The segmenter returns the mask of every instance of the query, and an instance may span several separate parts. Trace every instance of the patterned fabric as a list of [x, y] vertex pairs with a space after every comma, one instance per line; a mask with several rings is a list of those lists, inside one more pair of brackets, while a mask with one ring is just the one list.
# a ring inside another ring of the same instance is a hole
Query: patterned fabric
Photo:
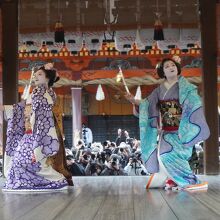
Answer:
[[[159, 161], [164, 166], [168, 174], [168, 177], [171, 179], [181, 187], [185, 187], [191, 184], [201, 183], [200, 182], [190, 168], [188, 161], [192, 153], [192, 147], [197, 143], [208, 138], [210, 134], [209, 129], [204, 116], [201, 104], [201, 100], [197, 93], [197, 89], [196, 86], [190, 83], [183, 77], [179, 77], [179, 81], [168, 90], [167, 90], [163, 84], [156, 88], [149, 97], [141, 102], [139, 109], [140, 133], [142, 153], [145, 164], [148, 172], [153, 173], [159, 172]], [[158, 104], [159, 100], [178, 100], [182, 108], [182, 115], [178, 130], [176, 131], [158, 131], [158, 121], [160, 121]], [[158, 134], [159, 136], [159, 142], [158, 139]]]
[[161, 114], [161, 118], [163, 130], [178, 130], [179, 125], [180, 123], [182, 112], [182, 110], [179, 100], [159, 100], [159, 109]]
[[31, 119], [32, 109], [32, 107], [29, 103], [28, 105], [26, 104], [24, 112], [25, 126], [25, 133], [32, 133], [32, 127], [30, 119]]
[[13, 113], [13, 117], [8, 121], [7, 138], [5, 157], [7, 165], [5, 170], [6, 180], [5, 188], [17, 190], [21, 189], [35, 189], [39, 190], [44, 189], [58, 189], [68, 185], [67, 181], [63, 175], [55, 170], [48, 162], [48, 158], [57, 154], [59, 150], [59, 143], [55, 127], [52, 109], [55, 98], [55, 94], [52, 89], [47, 90], [44, 86], [39, 86], [33, 90], [32, 97], [32, 113], [30, 121], [33, 129], [33, 133], [25, 133], [25, 119], [24, 114], [25, 104], [24, 102], [14, 105]]

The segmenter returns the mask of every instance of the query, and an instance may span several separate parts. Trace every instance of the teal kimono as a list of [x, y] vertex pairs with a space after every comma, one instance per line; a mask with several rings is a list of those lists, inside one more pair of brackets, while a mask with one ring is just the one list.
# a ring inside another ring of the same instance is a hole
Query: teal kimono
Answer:
[[[200, 183], [199, 181], [190, 168], [188, 161], [191, 156], [193, 146], [200, 141], [206, 140], [209, 136], [210, 132], [204, 116], [201, 99], [197, 93], [197, 87], [187, 81], [184, 77], [180, 76], [177, 83], [167, 90], [163, 84], [154, 90], [148, 98], [142, 101], [139, 107], [139, 116], [140, 134], [142, 154], [142, 158], [149, 173], [155, 173], [159, 172], [159, 167], [158, 158], [165, 168], [170, 177], [178, 186], [183, 187], [188, 185]], [[161, 120], [161, 108], [167, 109], [163, 106], [164, 101], [174, 113], [178, 112], [176, 109], [179, 109], [179, 122], [177, 117], [177, 122], [173, 121], [169, 122], [172, 118], [172, 114], [163, 114], [163, 118]], [[162, 124], [161, 130], [157, 128], [162, 120], [163, 124], [167, 116], [168, 125], [169, 126]], [[174, 108], [170, 105], [178, 106]], [[179, 102], [179, 106], [175, 104]]]

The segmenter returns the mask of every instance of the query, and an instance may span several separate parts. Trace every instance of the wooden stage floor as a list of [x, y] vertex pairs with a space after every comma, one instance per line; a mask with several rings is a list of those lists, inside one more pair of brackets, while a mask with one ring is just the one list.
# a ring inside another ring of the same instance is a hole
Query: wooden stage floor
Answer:
[[[146, 177], [74, 177], [75, 186], [67, 192], [21, 194], [9, 193], [4, 193], [0, 190], [0, 220], [50, 220], [54, 219], [59, 220], [149, 220], [174, 220], [178, 219], [185, 220], [220, 220], [220, 176], [200, 176], [201, 179], [209, 181], [209, 188], [207, 192], [188, 193], [183, 191], [179, 192], [166, 191], [159, 189], [145, 190]], [[0, 179], [0, 186], [3, 186], [4, 179]]]

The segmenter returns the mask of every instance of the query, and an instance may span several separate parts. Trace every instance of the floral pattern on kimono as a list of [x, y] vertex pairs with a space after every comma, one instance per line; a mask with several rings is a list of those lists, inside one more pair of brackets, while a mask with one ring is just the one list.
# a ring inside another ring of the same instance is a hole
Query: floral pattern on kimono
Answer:
[[59, 143], [55, 128], [52, 109], [55, 98], [55, 94], [52, 89], [47, 89], [43, 86], [39, 86], [34, 89], [31, 96], [32, 102], [32, 115], [30, 120], [32, 125], [32, 132], [28, 133], [25, 129], [24, 117], [25, 102], [18, 103], [13, 106], [13, 112], [12, 117], [8, 120], [7, 139], [5, 153], [5, 159], [7, 162], [7, 169], [5, 170], [6, 180], [5, 188], [17, 190], [22, 189], [35, 189], [39, 190], [50, 189], [58, 189], [68, 185], [64, 176], [60, 173], [54, 170], [50, 164], [47, 164], [47, 158], [57, 153], [59, 149]]

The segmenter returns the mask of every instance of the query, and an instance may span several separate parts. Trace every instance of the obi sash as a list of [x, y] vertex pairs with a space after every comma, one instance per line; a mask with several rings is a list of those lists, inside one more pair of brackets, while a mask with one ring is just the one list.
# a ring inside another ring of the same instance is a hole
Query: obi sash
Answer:
[[169, 131], [174, 131], [178, 130], [181, 118], [182, 112], [182, 108], [179, 102], [179, 100], [175, 100], [159, 100], [159, 108], [161, 115], [162, 130]]

